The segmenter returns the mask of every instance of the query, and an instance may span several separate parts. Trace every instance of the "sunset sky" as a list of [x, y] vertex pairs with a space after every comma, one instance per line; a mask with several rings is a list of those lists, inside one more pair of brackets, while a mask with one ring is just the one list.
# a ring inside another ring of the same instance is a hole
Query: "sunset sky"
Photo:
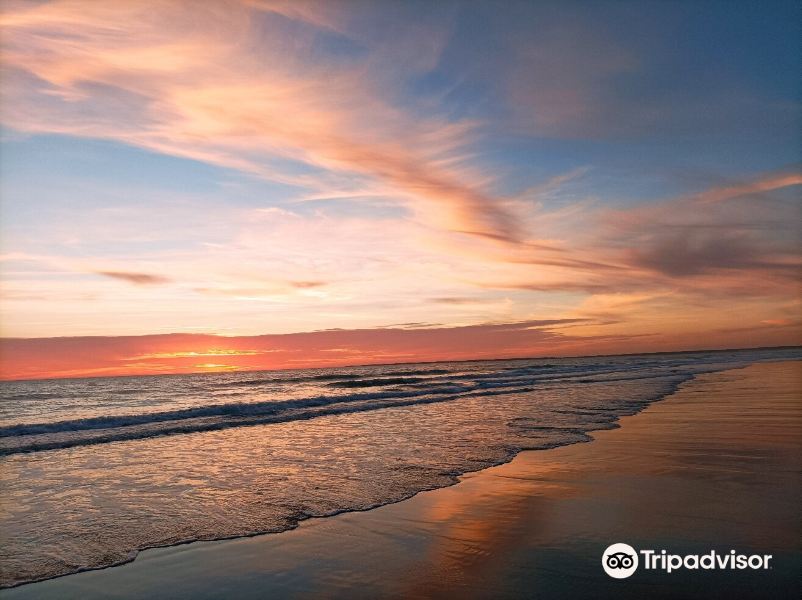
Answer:
[[801, 129], [802, 20], [798, 2], [447, 2], [248, 0], [3, 1], [0, 196], [2, 379], [277, 368], [449, 359], [566, 355], [802, 344], [800, 293], [802, 209]]

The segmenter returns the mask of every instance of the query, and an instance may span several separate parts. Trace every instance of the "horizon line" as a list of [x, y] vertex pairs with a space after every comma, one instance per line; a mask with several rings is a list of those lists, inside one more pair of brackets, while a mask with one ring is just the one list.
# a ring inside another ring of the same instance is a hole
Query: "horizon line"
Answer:
[[[374, 367], [404, 365], [419, 365], [453, 363], [492, 362], [530, 360], [551, 360], [607, 357], [644, 356], [679, 354], [690, 354], [704, 352], [718, 352], [760, 350], [802, 349], [802, 344], [796, 345], [762, 346], [732, 347], [726, 348], [698, 348], [685, 350], [667, 351], [632, 352], [605, 354], [562, 355], [536, 356], [526, 356], [502, 358], [486, 358], [395, 362], [377, 363], [361, 363], [328, 367], [306, 367], [279, 369], [248, 369], [210, 372], [206, 371], [197, 371], [178, 373], [161, 373], [110, 375], [92, 375], [77, 377], [56, 377], [4, 379], [0, 376], [0, 383], [6, 383], [63, 380], [99, 379], [123, 378], [189, 376], [202, 375], [211, 376], [223, 374], [298, 371], [345, 369], [364, 367]], [[0, 339], [41, 339], [39, 338], [1, 338]]]

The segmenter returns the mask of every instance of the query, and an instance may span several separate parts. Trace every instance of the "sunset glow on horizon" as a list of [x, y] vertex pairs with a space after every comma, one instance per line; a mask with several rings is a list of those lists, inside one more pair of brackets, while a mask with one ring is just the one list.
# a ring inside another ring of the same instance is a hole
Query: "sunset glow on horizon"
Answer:
[[452, 3], [244, 0], [9, 1], [2, 10], [0, 225], [0, 379], [15, 379], [284, 369], [398, 362], [582, 355], [802, 344], [800, 84], [802, 28], [793, 2], [766, 13], [759, 3], [583, 3], [581, 11], [571, 2]]

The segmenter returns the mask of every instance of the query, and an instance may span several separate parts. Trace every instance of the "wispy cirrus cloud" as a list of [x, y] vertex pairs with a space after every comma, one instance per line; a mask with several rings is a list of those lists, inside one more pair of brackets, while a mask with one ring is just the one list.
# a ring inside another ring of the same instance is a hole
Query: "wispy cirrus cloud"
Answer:
[[714, 187], [694, 197], [693, 200], [700, 203], [712, 203], [721, 202], [745, 196], [753, 196], [779, 189], [802, 184], [802, 169], [798, 168], [794, 170], [787, 170], [775, 173], [770, 173], [763, 177], [749, 181], [745, 181], [732, 185]]
[[146, 273], [116, 271], [98, 271], [97, 274], [106, 277], [119, 280], [138, 285], [156, 285], [169, 283], [171, 279], [161, 275]]
[[623, 211], [613, 211], [604, 217], [608, 228], [604, 239], [608, 244], [622, 248], [619, 252], [625, 263], [634, 268], [641, 268], [677, 281], [708, 277], [721, 281], [720, 291], [728, 290], [727, 282], [736, 278], [743, 289], [745, 282], [760, 280], [767, 284], [786, 286], [794, 281], [802, 267], [802, 255], [798, 235], [800, 218], [795, 196], [769, 196], [769, 192], [802, 186], [802, 173], [795, 170], [782, 173], [770, 173], [733, 186], [715, 187], [695, 195]]
[[[560, 242], [530, 247], [524, 245], [500, 251], [499, 260], [522, 265], [528, 264], [540, 274], [540, 278], [520, 281], [496, 281], [500, 287], [546, 291], [559, 289], [596, 293], [667, 288], [725, 293], [766, 294], [770, 291], [790, 293], [802, 266], [802, 250], [799, 239], [799, 211], [794, 189], [802, 184], [802, 175], [797, 169], [764, 174], [734, 185], [713, 187], [695, 194], [621, 208], [597, 206], [579, 219], [569, 213], [574, 226], [574, 236], [570, 243]], [[765, 285], [753, 286], [758, 279]]]
[[[578, 327], [578, 332], [596, 336], [603, 331], [650, 333], [662, 331], [661, 338], [670, 338], [663, 329], [670, 322], [674, 335], [691, 345], [703, 322], [721, 345], [737, 344], [738, 332], [751, 332], [748, 337], [757, 345], [772, 339], [794, 344], [802, 334], [799, 323], [788, 316], [798, 309], [799, 278], [802, 273], [802, 244], [799, 237], [798, 171], [770, 172], [732, 185], [715, 186], [701, 192], [620, 209], [598, 206], [583, 218], [570, 243], [557, 243], [560, 253], [543, 251], [507, 255], [513, 269], [497, 269], [495, 276], [476, 282], [481, 287], [549, 294], [575, 293], [583, 300], [561, 314], [607, 321]], [[529, 268], [513, 268], [528, 262]]]
[[[6, 12], [3, 19], [6, 36], [5, 61], [12, 80], [6, 86], [6, 122], [23, 131], [50, 132], [112, 139], [162, 152], [198, 159], [293, 185], [330, 192], [351, 177], [364, 177], [369, 186], [379, 185], [382, 194], [409, 204], [421, 217], [451, 229], [509, 242], [523, 235], [502, 200], [485, 191], [483, 178], [464, 163], [473, 124], [411, 114], [395, 106], [391, 94], [378, 86], [388, 84], [374, 62], [373, 40], [311, 27], [307, 11], [267, 3], [209, 2], [192, 9], [192, 20], [185, 20], [187, 5], [181, 3], [119, 2], [107, 5], [62, 0]], [[421, 49], [437, 55], [437, 46], [413, 44], [399, 45], [396, 69], [415, 69]], [[339, 43], [352, 47], [340, 59], [314, 52], [315, 45]], [[289, 160], [323, 170], [315, 176], [299, 167], [277, 171], [276, 160]], [[298, 17], [302, 25], [287, 26], [287, 19]]]

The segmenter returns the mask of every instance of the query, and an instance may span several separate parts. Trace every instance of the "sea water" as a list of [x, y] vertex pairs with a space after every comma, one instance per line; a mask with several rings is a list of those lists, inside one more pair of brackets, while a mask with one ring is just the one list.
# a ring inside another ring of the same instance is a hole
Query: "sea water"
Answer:
[[142, 548], [284, 531], [305, 519], [370, 508], [409, 497], [420, 491], [454, 484], [458, 475], [507, 461], [523, 449], [544, 449], [592, 440], [588, 432], [616, 427], [617, 420], [663, 398], [697, 374], [745, 366], [756, 361], [802, 359], [800, 348], [789, 348], [604, 357], [509, 360], [374, 366], [328, 369], [3, 382], [0, 388], [0, 583], [3, 587], [131, 561]]

